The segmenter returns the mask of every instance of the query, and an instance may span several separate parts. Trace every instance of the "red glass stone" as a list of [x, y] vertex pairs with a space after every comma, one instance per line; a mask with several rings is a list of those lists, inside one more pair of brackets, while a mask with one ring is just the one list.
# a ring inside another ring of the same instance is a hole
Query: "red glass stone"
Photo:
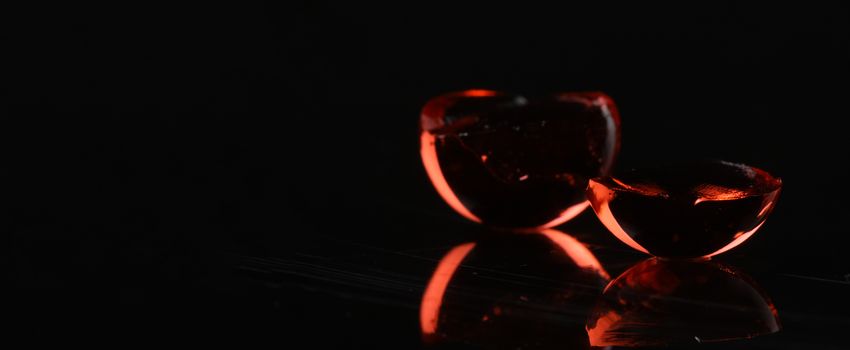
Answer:
[[584, 191], [590, 178], [607, 174], [612, 165], [619, 146], [619, 116], [612, 100], [601, 92], [565, 93], [530, 101], [521, 96], [486, 90], [468, 90], [435, 97], [424, 106], [421, 116], [421, 153], [424, 165], [433, 184], [445, 201], [460, 214], [473, 221], [499, 227], [551, 227], [565, 222], [578, 214], [587, 207]]
[[608, 275], [591, 252], [575, 238], [556, 230], [548, 229], [537, 233], [517, 234], [489, 232], [486, 239], [459, 245], [450, 250], [440, 261], [427, 286], [420, 308], [420, 318], [423, 340], [427, 346], [439, 347], [463, 344], [475, 348], [496, 349], [539, 348], [543, 344], [555, 345], [559, 348], [588, 349], [589, 345], [584, 325], [588, 313], [609, 279]]
[[625, 347], [656, 346], [701, 342], [712, 342], [752, 337], [777, 332], [781, 328], [776, 311], [770, 299], [749, 277], [730, 267], [707, 261], [667, 260], [652, 258], [635, 265], [609, 284], [592, 312], [587, 324], [587, 332], [592, 346], [621, 346]]
[[762, 170], [744, 165], [720, 161], [699, 161], [627, 172], [611, 177], [603, 177], [591, 180], [586, 193], [598, 217], [615, 236], [633, 248], [656, 256], [689, 258], [708, 257], [728, 251], [751, 237], [762, 225], [774, 207], [782, 186], [782, 181]]

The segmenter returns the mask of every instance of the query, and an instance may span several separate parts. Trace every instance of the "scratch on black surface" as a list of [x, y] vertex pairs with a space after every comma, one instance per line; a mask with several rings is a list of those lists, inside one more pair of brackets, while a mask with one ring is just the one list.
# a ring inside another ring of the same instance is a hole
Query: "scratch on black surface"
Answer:
[[[378, 268], [368, 263], [355, 263], [297, 253], [294, 259], [242, 256], [241, 270], [269, 283], [274, 288], [294, 287], [313, 292], [318, 292], [346, 299], [355, 299], [372, 303], [390, 305], [405, 308], [417, 308], [431, 270], [422, 265], [423, 270], [399, 271], [389, 271], [385, 268]], [[547, 286], [552, 280], [540, 276], [517, 274], [504, 271], [484, 269], [466, 265], [465, 268], [488, 273], [488, 278], [504, 281], [506, 285]], [[565, 305], [552, 310], [548, 305], [535, 302], [525, 302], [516, 306], [529, 309], [544, 310], [552, 317], [564, 322], [583, 322], [585, 316], [578, 317], [581, 309], [573, 305]], [[500, 295], [499, 291], [472, 288], [454, 287], [452, 293], [482, 300], [498, 300]], [[572, 286], [589, 293], [595, 286], [567, 283]], [[424, 258], [423, 257], [413, 255], [402, 258], [413, 262]], [[400, 263], [393, 266], [411, 266], [408, 264]], [[388, 251], [390, 256], [400, 256]]]
[[412, 252], [419, 252], [433, 250], [448, 250], [454, 246], [421, 248], [401, 250], [396, 250], [388, 249], [373, 245], [342, 239], [328, 235], [317, 235], [317, 237], [340, 244], [350, 245], [350, 246], [363, 248], [374, 251], [420, 259], [428, 261], [437, 261], [440, 259], [418, 256], [410, 253]]
[[[809, 280], [823, 282], [833, 283], [846, 285], [850, 285], [850, 280], [845, 280], [846, 281], [825, 278], [792, 274], [781, 274], [779, 275], [790, 277]], [[850, 278], [850, 274], [845, 275], [845, 279]]]

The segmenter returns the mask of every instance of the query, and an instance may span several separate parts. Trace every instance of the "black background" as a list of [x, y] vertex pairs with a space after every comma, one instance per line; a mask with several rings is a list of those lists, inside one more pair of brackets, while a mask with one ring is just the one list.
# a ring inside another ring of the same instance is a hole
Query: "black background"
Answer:
[[[363, 242], [382, 247], [413, 246], [430, 240], [429, 232], [473, 230], [440, 201], [428, 182], [418, 157], [417, 123], [420, 106], [437, 93], [470, 88], [491, 88], [534, 96], [559, 91], [600, 90], [614, 97], [622, 116], [623, 144], [618, 166], [628, 167], [663, 158], [711, 157], [755, 165], [783, 178], [785, 186], [777, 208], [758, 236], [729, 255], [756, 257], [787, 272], [842, 281], [850, 271], [845, 222], [848, 191], [846, 108], [850, 62], [850, 15], [846, 4], [805, 2], [751, 5], [717, 2], [650, 4], [642, 2], [465, 3], [401, 2], [386, 4], [352, 2], [282, 1], [184, 4], [119, 2], [11, 5], [1, 12], [4, 65], [0, 69], [2, 157], [2, 232], [9, 244], [7, 282], [16, 290], [8, 305], [23, 315], [78, 315], [67, 311], [111, 315], [103, 320], [179, 314], [189, 318], [237, 313], [251, 320], [264, 315], [266, 306], [233, 270], [242, 255], [282, 256], [308, 245], [317, 237]], [[274, 316], [298, 318], [311, 311]], [[579, 219], [592, 223], [591, 213]]]

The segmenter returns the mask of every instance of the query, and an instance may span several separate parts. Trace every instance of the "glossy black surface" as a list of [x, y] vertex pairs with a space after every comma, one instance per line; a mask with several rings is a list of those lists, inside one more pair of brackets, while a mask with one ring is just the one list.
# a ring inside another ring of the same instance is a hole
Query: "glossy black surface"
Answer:
[[[281, 324], [318, 336], [329, 326], [340, 338], [320, 340], [326, 346], [354, 343], [377, 347], [389, 346], [443, 348], [536, 348], [540, 349], [587, 348], [590, 340], [583, 330], [592, 306], [608, 297], [598, 287], [595, 299], [586, 295], [595, 288], [580, 288], [580, 294], [565, 286], [594, 286], [586, 275], [575, 275], [575, 269], [545, 238], [535, 242], [524, 234], [511, 241], [470, 225], [452, 225], [445, 228], [429, 228], [417, 231], [401, 226], [387, 231], [399, 236], [416, 232], [419, 242], [411, 243], [411, 238], [384, 239], [380, 242], [327, 236], [310, 239], [313, 245], [303, 245], [297, 254], [273, 258], [244, 256], [241, 274], [255, 289], [269, 291], [267, 302], [277, 306]], [[646, 301], [645, 309], [629, 309], [645, 323], [633, 333], [618, 338], [646, 346], [662, 344], [675, 349], [795, 349], [816, 344], [824, 348], [841, 348], [845, 342], [843, 330], [849, 322], [846, 297], [850, 284], [840, 276], [841, 267], [823, 265], [814, 270], [803, 260], [769, 259], [753, 253], [753, 245], [743, 245], [740, 250], [693, 267], [673, 268], [680, 274], [638, 274], [646, 284], [663, 286], [657, 293], [644, 289], [631, 298]], [[445, 333], [438, 337], [422, 337], [421, 299], [442, 258], [460, 244], [497, 241], [501, 243], [490, 248], [475, 246], [448, 285], [446, 303], [441, 310]], [[613, 279], [639, 264], [646, 265], [645, 257], [605, 233], [588, 212], [562, 230], [588, 245]], [[512, 317], [493, 318], [494, 305], [514, 307]], [[689, 287], [673, 295], [664, 287], [675, 288], [672, 278]], [[778, 333], [771, 323], [770, 300], [775, 307]], [[557, 299], [558, 292], [571, 295], [570, 299]], [[299, 315], [297, 323], [287, 317], [294, 313]]]

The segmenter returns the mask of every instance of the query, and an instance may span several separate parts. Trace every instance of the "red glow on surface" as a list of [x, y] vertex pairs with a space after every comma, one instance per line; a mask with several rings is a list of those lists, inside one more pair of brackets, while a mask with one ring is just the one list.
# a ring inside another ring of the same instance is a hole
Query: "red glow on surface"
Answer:
[[553, 229], [546, 229], [539, 232], [548, 238], [557, 245], [581, 268], [593, 270], [606, 279], [610, 279], [610, 277], [601, 264], [586, 246], [571, 236]]
[[598, 217], [606, 227], [610, 231], [619, 239], [623, 242], [635, 249], [645, 253], [650, 254], [647, 249], [646, 249], [631, 238], [623, 229], [614, 217], [609, 207], [609, 202], [614, 198], [615, 194], [605, 187], [591, 180], [590, 182], [589, 189], [599, 202], [599, 208], [594, 207]]
[[598, 212], [598, 216], [606, 227], [619, 239], [628, 245], [635, 249], [643, 252], [649, 254], [648, 250], [647, 250], [631, 238], [622, 228], [613, 216], [610, 210], [608, 202], [604, 202], [600, 207]]
[[578, 215], [582, 212], [591, 204], [587, 201], [576, 204], [570, 207], [565, 210], [556, 218], [549, 222], [545, 224], [540, 226], [540, 228], [548, 228], [557, 226], [562, 224], [568, 221]]
[[768, 204], [764, 206], [758, 214], [759, 217], [763, 217], [764, 216], [771, 211], [775, 203], [773, 200], [775, 199], [773, 198], [769, 199], [772, 200]]
[[764, 223], [764, 221], [751, 230], [746, 232], [742, 232], [735, 235], [735, 239], [731, 242], [722, 248], [706, 257], [709, 257], [723, 253], [729, 250], [734, 248], [742, 243], [751, 237]]
[[438, 319], [444, 293], [452, 277], [460, 264], [468, 254], [475, 247], [475, 243], [467, 243], [458, 246], [449, 251], [441, 260], [430, 280], [426, 288], [422, 301], [420, 311], [420, 323], [423, 334], [434, 334], [437, 329]]
[[[734, 240], [722, 248], [706, 257], [709, 257], [723, 253], [736, 247], [748, 239], [763, 226], [766, 221], [763, 221], [754, 228], [745, 232], [739, 232], [734, 236]], [[771, 212], [775, 205], [780, 191], [779, 188], [765, 198], [763, 207], [756, 216], [763, 220]], [[762, 170], [755, 169], [765, 174]]]
[[471, 90], [466, 90], [458, 93], [458, 95], [464, 96], [467, 97], [485, 97], [494, 96], [498, 93], [495, 91], [483, 89], [469, 89]]
[[452, 208], [463, 216], [477, 223], [481, 223], [481, 220], [466, 208], [451, 188], [445, 179], [441, 170], [436, 150], [434, 143], [436, 142], [434, 135], [427, 131], [423, 131], [421, 137], [420, 152], [427, 173], [433, 185], [440, 195]]
[[608, 336], [607, 330], [612, 328], [622, 319], [621, 315], [613, 311], [609, 311], [602, 316], [595, 320], [596, 322], [593, 328], [587, 327], [586, 329], [588, 336], [590, 345], [598, 347], [608, 346], [608, 342], [607, 340]]
[[623, 188], [628, 190], [648, 196], [654, 196], [667, 197], [670, 195], [661, 188], [656, 185], [649, 183], [639, 183], [634, 186], [628, 184], [616, 178], [611, 177], [611, 180], [618, 185]]
[[702, 184], [693, 191], [698, 194], [698, 198], [695, 200], [694, 205], [704, 202], [715, 201], [725, 201], [741, 199], [752, 194], [742, 190], [709, 184]]

